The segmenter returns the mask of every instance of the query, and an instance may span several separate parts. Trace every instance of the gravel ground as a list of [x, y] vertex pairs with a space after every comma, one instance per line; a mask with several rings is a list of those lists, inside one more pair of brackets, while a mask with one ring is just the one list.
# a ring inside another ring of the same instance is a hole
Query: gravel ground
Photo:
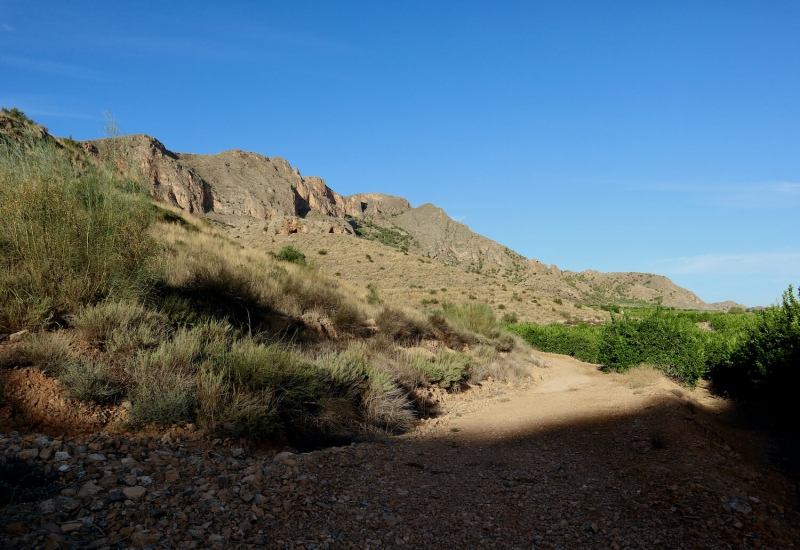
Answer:
[[[0, 508], [2, 548], [456, 548], [792, 548], [799, 539], [796, 486], [768, 462], [763, 435], [728, 426], [684, 401], [653, 392], [636, 410], [527, 431], [468, 433], [471, 417], [484, 418], [496, 409], [532, 399], [528, 389], [489, 402], [462, 417], [453, 414], [425, 424], [407, 436], [380, 442], [365, 442], [303, 454], [264, 452], [241, 447], [239, 442], [217, 440], [189, 426], [171, 428], [167, 435], [152, 437], [114, 434], [56, 439], [38, 434], [0, 434], [0, 456], [42, 466], [57, 476], [56, 492], [37, 502]], [[567, 390], [562, 395], [579, 399], [580, 391]]]

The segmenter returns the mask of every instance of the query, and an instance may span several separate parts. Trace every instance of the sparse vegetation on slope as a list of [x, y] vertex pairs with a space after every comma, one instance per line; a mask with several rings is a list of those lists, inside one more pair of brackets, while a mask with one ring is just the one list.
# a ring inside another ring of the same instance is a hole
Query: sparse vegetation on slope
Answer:
[[[445, 306], [442, 312], [426, 315], [384, 303], [374, 283], [357, 292], [307, 266], [304, 252], [292, 245], [283, 246], [274, 256], [242, 246], [202, 221], [164, 205], [152, 205], [140, 181], [85, 157], [74, 158], [49, 138], [2, 141], [0, 172], [3, 181], [0, 229], [3, 263], [0, 270], [0, 332], [33, 331], [4, 363], [33, 365], [58, 378], [65, 393], [79, 400], [104, 405], [126, 402], [131, 425], [192, 421], [211, 431], [260, 439], [282, 431], [288, 434], [352, 434], [358, 431], [403, 431], [410, 427], [420, 407], [415, 388], [433, 384], [452, 389], [479, 375], [478, 366], [502, 370], [503, 357], [479, 352], [479, 341], [507, 353], [515, 342], [481, 306]], [[437, 339], [445, 345], [433, 359], [403, 349]]]

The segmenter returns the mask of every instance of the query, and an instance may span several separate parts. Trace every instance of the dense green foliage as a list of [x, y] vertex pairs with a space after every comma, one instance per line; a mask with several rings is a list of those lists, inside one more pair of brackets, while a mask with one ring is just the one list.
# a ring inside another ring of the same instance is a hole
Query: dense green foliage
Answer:
[[655, 308], [651, 314], [641, 318], [614, 318], [612, 322], [604, 327], [600, 335], [599, 345], [598, 362], [614, 370], [623, 371], [640, 364], [647, 363], [655, 365], [674, 378], [693, 384], [705, 373], [704, 341], [699, 328], [683, 316]]
[[[509, 327], [539, 350], [573, 356], [584, 361], [601, 364], [609, 369], [623, 371], [642, 363], [654, 364], [671, 376], [692, 385], [702, 376], [724, 367], [732, 354], [746, 338], [746, 331], [756, 323], [757, 316], [753, 314], [731, 314], [685, 311], [672, 311], [660, 307], [612, 316], [612, 322], [602, 326], [581, 325], [569, 327], [558, 324], [543, 326], [528, 324]], [[701, 329], [696, 323], [709, 323], [710, 331]]]
[[781, 304], [770, 307], [756, 315], [757, 321], [750, 326], [739, 344], [732, 349], [729, 355], [712, 374], [714, 381], [724, 387], [734, 395], [748, 401], [769, 401], [771, 405], [779, 409], [789, 408], [800, 381], [800, 302], [794, 294], [794, 290], [791, 286], [783, 293]]
[[581, 325], [570, 327], [557, 324], [544, 326], [528, 324], [509, 327], [536, 348], [544, 351], [569, 355], [619, 371], [644, 363], [653, 364], [672, 377], [692, 385], [701, 377], [708, 377], [722, 390], [744, 401], [765, 403], [785, 413], [800, 381], [800, 303], [791, 286], [783, 295], [781, 303], [755, 313], [718, 313], [691, 311], [673, 311], [660, 308], [633, 311], [612, 317], [612, 323], [599, 327]]
[[521, 325], [510, 325], [509, 329], [518, 334], [536, 349], [547, 352], [573, 356], [582, 361], [593, 363], [599, 363], [599, 344], [602, 327], [589, 326], [583, 324], [569, 327], [559, 324], [543, 325], [523, 324]]

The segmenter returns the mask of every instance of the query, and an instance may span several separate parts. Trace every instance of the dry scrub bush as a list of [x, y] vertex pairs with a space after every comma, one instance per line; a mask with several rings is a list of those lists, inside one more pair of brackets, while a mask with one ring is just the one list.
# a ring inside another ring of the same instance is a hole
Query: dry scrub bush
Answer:
[[653, 365], [649, 364], [641, 364], [641, 365], [631, 368], [623, 373], [614, 373], [613, 375], [618, 383], [632, 389], [639, 389], [655, 385], [665, 376], [662, 371]]
[[29, 336], [21, 345], [18, 352], [20, 360], [34, 366], [45, 372], [53, 374], [58, 374], [64, 366], [73, 358], [72, 339], [67, 335], [63, 333], [40, 332]]
[[106, 302], [92, 306], [82, 307], [74, 317], [72, 323], [79, 337], [92, 343], [103, 345], [109, 351], [122, 353], [156, 345], [167, 337], [168, 319], [164, 314], [153, 311], [135, 302], [122, 301], [120, 302]]
[[412, 427], [415, 419], [410, 400], [404, 391], [395, 385], [388, 374], [380, 372], [375, 372], [370, 379], [370, 383], [363, 396], [361, 407], [365, 421], [371, 426], [391, 433], [404, 432]]
[[251, 338], [233, 342], [225, 353], [212, 356], [202, 365], [198, 383], [198, 420], [204, 427], [236, 433], [252, 437], [262, 437], [278, 431], [282, 423], [300, 419], [308, 414], [308, 405], [315, 402], [324, 389], [316, 368], [292, 351], [278, 344], [264, 345]]
[[467, 331], [477, 334], [482, 342], [491, 344], [499, 351], [509, 352], [513, 349], [516, 342], [513, 336], [500, 327], [492, 309], [486, 304], [471, 302], [465, 302], [458, 306], [445, 301], [442, 305], [442, 315], [455, 326]]
[[[477, 382], [484, 380], [490, 377], [496, 380], [506, 382], [517, 382], [530, 376], [529, 367], [526, 357], [518, 345], [513, 352], [505, 354], [496, 354], [476, 352], [478, 359], [478, 363], [471, 368], [469, 375], [470, 381]], [[495, 351], [487, 346], [486, 348]]]
[[386, 307], [380, 311], [376, 317], [376, 323], [380, 332], [399, 342], [409, 344], [415, 344], [429, 335], [428, 322], [414, 318], [409, 314], [398, 309]]
[[376, 356], [375, 361], [376, 369], [383, 372], [387, 373], [392, 379], [409, 393], [420, 387], [426, 387], [430, 384], [423, 369], [415, 368], [414, 365], [413, 351], [401, 349], [387, 353], [384, 353]]
[[[467, 378], [470, 368], [476, 361], [468, 354], [457, 352], [442, 351], [434, 357], [429, 358], [418, 352], [409, 350], [400, 352], [397, 356], [397, 361], [399, 374], [403, 374], [403, 370], [407, 369], [419, 373], [424, 379], [424, 386], [429, 383], [436, 384], [445, 389], [458, 388], [461, 382]], [[410, 374], [405, 374], [404, 378], [410, 378]]]
[[162, 342], [156, 349], [141, 350], [132, 361], [129, 370], [135, 388], [131, 396], [132, 405], [131, 416], [135, 423], [155, 422], [165, 424], [191, 419], [193, 415], [193, 408], [196, 402], [195, 387], [199, 385], [198, 376], [201, 370], [200, 363], [203, 358], [219, 356], [224, 353], [232, 334], [232, 330], [229, 325], [218, 321], [208, 321], [189, 329], [184, 328], [176, 331], [171, 340]]
[[63, 366], [59, 375], [59, 380], [67, 390], [70, 395], [84, 401], [111, 402], [125, 393], [125, 382], [120, 373], [104, 361], [90, 358], [81, 358], [74, 361], [70, 361]]
[[366, 319], [364, 314], [358, 306], [349, 302], [343, 302], [334, 310], [331, 321], [336, 330], [343, 333], [352, 334], [357, 334], [362, 328]]

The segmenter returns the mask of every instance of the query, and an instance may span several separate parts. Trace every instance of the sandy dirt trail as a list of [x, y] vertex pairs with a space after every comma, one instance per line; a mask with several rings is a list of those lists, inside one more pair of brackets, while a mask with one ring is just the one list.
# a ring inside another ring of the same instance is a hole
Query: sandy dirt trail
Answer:
[[[692, 393], [663, 377], [654, 377], [644, 380], [636, 380], [632, 377], [603, 373], [598, 366], [585, 363], [567, 356], [537, 352], [549, 365], [544, 369], [537, 369], [542, 379], [537, 385], [487, 407], [453, 420], [451, 428], [457, 428], [465, 437], [488, 441], [500, 441], [580, 424], [605, 423], [626, 415], [634, 414], [648, 408], [676, 403], [703, 403], [706, 408], [718, 410], [724, 404], [702, 389]], [[638, 388], [628, 387], [631, 382], [642, 387]]]

